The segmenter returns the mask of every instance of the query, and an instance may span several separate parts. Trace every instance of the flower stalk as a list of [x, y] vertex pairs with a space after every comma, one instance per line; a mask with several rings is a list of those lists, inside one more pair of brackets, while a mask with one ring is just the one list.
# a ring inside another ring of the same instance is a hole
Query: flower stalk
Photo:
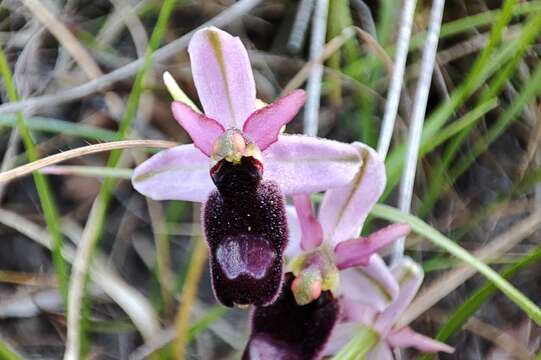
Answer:
[[373, 349], [378, 342], [379, 338], [379, 334], [368, 326], [360, 326], [353, 337], [333, 358], [333, 360], [357, 360], [364, 359], [367, 354]]

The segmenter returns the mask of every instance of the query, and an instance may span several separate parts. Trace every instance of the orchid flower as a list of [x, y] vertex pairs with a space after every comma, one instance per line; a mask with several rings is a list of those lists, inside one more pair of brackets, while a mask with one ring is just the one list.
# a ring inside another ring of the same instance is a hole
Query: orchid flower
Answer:
[[334, 354], [350, 340], [360, 326], [366, 326], [373, 330], [378, 339], [376, 343], [366, 356], [367, 360], [394, 360], [393, 349], [413, 347], [422, 352], [443, 352], [452, 353], [455, 349], [445, 344], [415, 332], [410, 327], [397, 325], [399, 318], [411, 302], [422, 283], [423, 277], [423, 272], [420, 266], [408, 257], [404, 257], [401, 261], [391, 267], [391, 271], [400, 288], [398, 296], [394, 300], [385, 310], [379, 311], [358, 302], [354, 299], [349, 298], [346, 292], [341, 300], [342, 310], [342, 318], [339, 324], [335, 327], [325, 350], [326, 355]]
[[361, 143], [353, 143], [363, 160], [354, 178], [349, 184], [326, 191], [320, 206], [318, 218], [314, 216], [312, 206], [308, 195], [298, 195], [292, 196], [298, 218], [289, 216], [290, 227], [299, 226], [301, 230], [301, 239], [291, 237], [291, 242], [286, 254], [292, 259], [288, 266], [295, 276], [292, 289], [299, 304], [305, 304], [317, 298], [320, 291], [329, 290], [337, 297], [346, 288], [350, 296], [378, 310], [383, 310], [398, 295], [398, 287], [386, 265], [377, 252], [399, 238], [405, 237], [411, 231], [408, 224], [392, 224], [365, 237], [358, 236], [366, 218], [385, 188], [386, 180], [384, 163], [373, 149]]
[[[281, 297], [272, 305], [265, 307], [256, 307], [253, 313], [252, 334], [244, 355], [244, 359], [313, 359], [319, 357], [340, 315], [340, 298], [345, 297], [382, 311], [398, 296], [398, 284], [377, 251], [399, 238], [406, 236], [410, 230], [409, 225], [397, 224], [388, 226], [366, 237], [358, 236], [366, 217], [383, 192], [386, 181], [384, 164], [373, 149], [360, 143], [353, 143], [363, 161], [358, 167], [356, 175], [350, 183], [327, 191], [320, 206], [318, 219], [314, 216], [309, 195], [294, 195], [293, 200], [298, 215], [289, 217], [290, 229], [290, 244], [285, 254], [292, 259], [288, 265], [291, 287], [283, 289]], [[298, 319], [289, 315], [296, 312], [303, 313], [302, 325], [295, 323]], [[258, 319], [267, 318], [266, 324]], [[311, 336], [316, 332], [318, 337]]]
[[361, 160], [356, 150], [352, 146], [334, 141], [296, 135], [280, 135], [280, 129], [293, 119], [304, 103], [305, 93], [299, 89], [257, 110], [255, 84], [247, 52], [240, 40], [216, 28], [211, 27], [199, 30], [193, 35], [188, 48], [194, 81], [204, 113], [200, 113], [184, 102], [176, 101], [172, 103], [172, 111], [175, 118], [191, 137], [193, 144], [183, 145], [158, 153], [135, 169], [132, 181], [137, 191], [156, 200], [180, 200], [204, 202], [203, 221], [206, 239], [210, 250], [209, 258], [214, 292], [219, 301], [228, 306], [249, 304], [264, 305], [272, 303], [278, 295], [283, 277], [283, 252], [287, 245], [288, 233], [284, 202], [284, 195], [316, 192], [343, 185], [351, 181]]

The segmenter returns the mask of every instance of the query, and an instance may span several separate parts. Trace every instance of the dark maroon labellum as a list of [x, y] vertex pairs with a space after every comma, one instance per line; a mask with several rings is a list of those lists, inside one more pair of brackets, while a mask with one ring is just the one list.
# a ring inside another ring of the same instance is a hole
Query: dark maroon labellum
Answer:
[[339, 301], [333, 297], [331, 291], [324, 291], [319, 298], [306, 305], [298, 305], [291, 290], [291, 284], [294, 278], [293, 274], [289, 273], [285, 277], [283, 289], [279, 298], [271, 305], [264, 307], [256, 307], [253, 312], [252, 323], [252, 331], [249, 342], [244, 352], [242, 360], [309, 360], [318, 359], [340, 314]]
[[266, 305], [273, 302], [279, 294], [283, 276], [283, 252], [287, 244], [288, 237], [284, 198], [279, 188], [274, 182], [261, 180], [261, 164], [253, 157], [243, 157], [238, 165], [222, 159], [210, 172], [218, 190], [211, 193], [207, 201], [203, 212], [205, 232], [210, 251], [210, 267], [214, 292], [218, 300], [226, 306], [241, 305]]

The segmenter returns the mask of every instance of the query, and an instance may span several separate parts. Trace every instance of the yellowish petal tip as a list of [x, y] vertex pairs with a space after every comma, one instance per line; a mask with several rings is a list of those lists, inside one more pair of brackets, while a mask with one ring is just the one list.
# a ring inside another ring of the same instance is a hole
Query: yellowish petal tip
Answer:
[[165, 85], [173, 99], [177, 101], [180, 101], [191, 107], [195, 112], [201, 113], [200, 109], [193, 102], [185, 93], [180, 87], [171, 74], [167, 70], [163, 74], [163, 80]]

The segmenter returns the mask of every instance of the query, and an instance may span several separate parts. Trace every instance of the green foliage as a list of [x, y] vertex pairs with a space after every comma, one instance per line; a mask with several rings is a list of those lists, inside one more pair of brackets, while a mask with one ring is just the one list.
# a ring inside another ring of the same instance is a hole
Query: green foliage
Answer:
[[[440, 328], [435, 339], [445, 342], [458, 332], [471, 316], [497, 291], [497, 287], [492, 282], [488, 282], [480, 287], [463, 302], [445, 322]], [[521, 270], [537, 262], [541, 259], [541, 247], [537, 247], [524, 256], [519, 260], [503, 269], [500, 274], [503, 278], [507, 279], [519, 272]], [[422, 360], [428, 360], [435, 357], [431, 355], [425, 355]]]
[[404, 213], [394, 208], [384, 205], [377, 204], [372, 211], [372, 215], [393, 222], [404, 222], [410, 224], [414, 232], [426, 238], [452, 255], [474, 268], [489, 280], [512, 301], [526, 313], [532, 320], [541, 326], [541, 309], [522, 293], [512, 285], [503, 277], [481, 261], [477, 259], [469, 252], [417, 217], [409, 214]]
[[[46, 222], [48, 230], [52, 239], [52, 258], [59, 284], [60, 290], [66, 303], [67, 303], [68, 284], [69, 280], [68, 275], [68, 267], [62, 256], [62, 251], [63, 237], [61, 229], [59, 215], [52, 192], [46, 177], [37, 171], [32, 174]], [[39, 159], [39, 154], [22, 112], [17, 112], [15, 116], [18, 129], [28, 156], [29, 161], [32, 162]], [[10, 101], [15, 102], [19, 100], [17, 90], [4, 52], [0, 47], [0, 70]]]
[[[137, 73], [132, 89], [130, 93], [125, 111], [116, 134], [119, 140], [125, 139], [135, 118], [143, 88], [143, 82], [152, 62], [153, 54], [158, 47], [165, 32], [166, 27], [175, 5], [176, 0], [165, 0], [161, 8], [155, 28], [152, 34], [146, 51], [143, 65]], [[115, 178], [106, 177], [95, 202], [95, 206], [90, 216], [86, 226], [93, 230], [90, 240], [92, 249], [91, 254], [93, 253], [103, 229], [108, 208], [115, 184]], [[107, 166], [114, 169], [118, 166], [122, 153], [121, 151], [112, 151], [107, 162]], [[83, 316], [83, 329], [85, 328]], [[86, 263], [90, 264], [91, 259]]]

